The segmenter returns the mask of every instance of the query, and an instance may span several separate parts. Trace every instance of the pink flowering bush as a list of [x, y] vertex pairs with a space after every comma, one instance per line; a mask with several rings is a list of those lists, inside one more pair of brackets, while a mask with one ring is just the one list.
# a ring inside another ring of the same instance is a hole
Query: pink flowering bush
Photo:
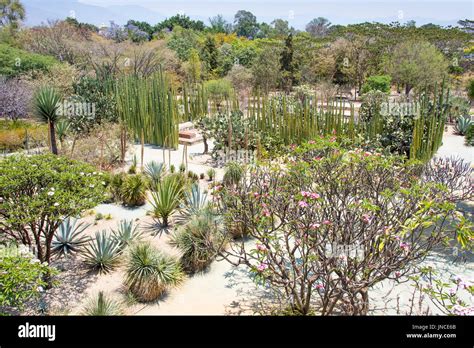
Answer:
[[[256, 241], [255, 247], [249, 249], [244, 244], [245, 240], [234, 240], [222, 256], [234, 264], [245, 264], [254, 272], [256, 279], [266, 283], [282, 295], [282, 305], [299, 314], [319, 313], [325, 315], [340, 313], [355, 315], [366, 315], [369, 309], [369, 288], [386, 279], [397, 280], [415, 273], [414, 266], [423, 260], [433, 248], [440, 246], [455, 234], [472, 234], [472, 226], [456, 214], [456, 199], [450, 193], [449, 181], [445, 184], [424, 175], [425, 167], [419, 163], [408, 162], [402, 157], [358, 150], [348, 151], [340, 148], [338, 144], [324, 139], [319, 139], [312, 144], [303, 144], [289, 154], [284, 165], [263, 164], [246, 171], [247, 179], [230, 191], [225, 188], [218, 193], [216, 206], [225, 217], [236, 225], [245, 227], [246, 235]], [[457, 177], [457, 182], [469, 182], [470, 173], [464, 172]]]

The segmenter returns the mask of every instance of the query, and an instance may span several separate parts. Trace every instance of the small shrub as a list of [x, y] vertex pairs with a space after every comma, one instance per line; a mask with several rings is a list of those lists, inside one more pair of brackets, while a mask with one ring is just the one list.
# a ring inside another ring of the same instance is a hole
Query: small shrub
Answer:
[[130, 174], [136, 174], [137, 172], [137, 159], [135, 155], [134, 155], [132, 164], [129, 169], [128, 172]]
[[95, 216], [95, 221], [99, 221], [103, 219], [104, 219], [104, 215], [101, 213], [97, 213]]
[[58, 229], [55, 234], [52, 243], [52, 253], [59, 256], [67, 256], [81, 251], [86, 243], [89, 241], [89, 238], [81, 234], [91, 225], [83, 222], [78, 223], [77, 220], [72, 221], [71, 218], [66, 218], [63, 222]]
[[82, 312], [83, 315], [90, 316], [110, 316], [121, 315], [123, 312], [120, 304], [113, 300], [109, 298], [101, 291], [97, 295], [89, 299]]
[[204, 211], [195, 216], [186, 224], [178, 229], [171, 239], [171, 244], [181, 250], [182, 254], [180, 261], [184, 270], [188, 273], [193, 273], [202, 271], [208, 267], [214, 259], [222, 246], [222, 235], [218, 231], [218, 225], [216, 217], [210, 211]]
[[123, 183], [126, 177], [126, 173], [119, 173], [112, 176], [109, 187], [109, 190], [112, 197], [113, 201], [118, 202], [122, 202], [122, 189]]
[[179, 168], [179, 172], [182, 173], [184, 173], [186, 171], [186, 167], [184, 163], [183, 163], [181, 164], [180, 164]]
[[387, 75], [374, 75], [376, 76], [371, 76], [367, 78], [366, 82], [363, 85], [361, 89], [361, 94], [364, 94], [370, 91], [375, 91], [373, 90], [379, 91], [385, 93], [389, 93], [390, 91], [391, 81], [391, 77]]
[[108, 272], [118, 265], [121, 251], [119, 242], [115, 239], [108, 236], [105, 230], [96, 233], [95, 238], [90, 241], [85, 251], [84, 260], [86, 264], [93, 269], [98, 270], [101, 272]]
[[205, 178], [205, 174], [203, 173], [202, 173], [199, 175], [199, 179], [202, 180], [206, 179]]
[[121, 197], [124, 204], [130, 206], [140, 206], [145, 204], [146, 200], [147, 186], [147, 182], [143, 175], [136, 174], [126, 177], [122, 185], [121, 193]]
[[181, 282], [183, 278], [183, 274], [179, 263], [173, 258], [162, 254], [155, 248], [148, 243], [143, 243], [132, 247], [126, 273], [125, 284], [128, 288], [139, 301], [146, 302], [154, 301], [158, 298], [171, 286], [175, 286]]
[[225, 168], [226, 168], [223, 180], [223, 182], [226, 186], [237, 185], [241, 180], [244, 174], [244, 170], [243, 168], [239, 163], [235, 162], [231, 162], [227, 163]]
[[172, 163], [170, 166], [170, 173], [175, 173], [176, 169], [174, 165]]
[[215, 169], [212, 168], [207, 171], [207, 174], [209, 181], [213, 181], [215, 177], [216, 173]]

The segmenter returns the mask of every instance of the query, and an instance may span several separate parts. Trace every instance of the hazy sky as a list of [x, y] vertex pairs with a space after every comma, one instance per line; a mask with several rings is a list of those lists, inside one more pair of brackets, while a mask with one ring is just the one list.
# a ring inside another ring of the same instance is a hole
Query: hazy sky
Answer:
[[258, 20], [268, 22], [276, 18], [282, 18], [288, 20], [293, 25], [297, 27], [315, 17], [321, 16], [329, 19], [335, 24], [344, 24], [357, 22], [383, 20], [385, 22], [395, 21], [404, 22], [412, 19], [417, 20], [423, 18], [422, 22], [431, 21], [439, 23], [468, 18], [474, 18], [474, 1], [469, 0], [338, 0], [231, 0], [79, 0], [80, 2], [102, 6], [117, 5], [139, 5], [164, 15], [169, 16], [179, 13], [184, 13], [195, 18], [206, 19], [217, 14], [223, 14], [229, 21], [238, 10], [245, 9], [250, 11], [256, 15]]

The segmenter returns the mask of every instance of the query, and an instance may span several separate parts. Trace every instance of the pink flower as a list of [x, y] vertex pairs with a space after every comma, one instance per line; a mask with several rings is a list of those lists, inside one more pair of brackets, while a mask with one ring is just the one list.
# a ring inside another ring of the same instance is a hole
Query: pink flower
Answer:
[[315, 144], [315, 141], [313, 140], [308, 141], [309, 144]]
[[321, 196], [317, 193], [311, 193], [310, 197], [313, 199], [319, 199], [320, 197]]
[[363, 156], [366, 157], [368, 157], [372, 155], [370, 152], [366, 151], [367, 152], [364, 152]]
[[406, 251], [408, 251], [410, 248], [409, 244], [405, 243], [406, 242], [401, 242], [400, 244], [400, 248], [401, 248]]
[[268, 217], [272, 216], [271, 215], [270, 211], [268, 209], [264, 209], [262, 212], [263, 216]]
[[318, 223], [314, 223], [310, 225], [310, 229], [314, 230], [319, 229], [321, 225]]
[[319, 155], [318, 157], [315, 157], [314, 160], [316, 161], [320, 161], [322, 159]]
[[310, 192], [305, 191], [301, 191], [301, 195], [304, 197], [310, 197], [311, 193], [310, 195]]
[[368, 224], [372, 221], [372, 217], [371, 216], [367, 214], [363, 214], [362, 217], [362, 221], [367, 224]]
[[258, 271], [261, 272], [266, 271], [264, 270], [268, 269], [268, 265], [264, 263], [261, 263], [257, 268]]
[[402, 274], [398, 271], [396, 271], [395, 274], [396, 278], [399, 278], [401, 275]]
[[253, 194], [255, 198], [257, 198], [261, 195], [259, 193], [255, 192]]
[[454, 296], [456, 293], [457, 292], [456, 289], [452, 288], [451, 287], [448, 291], [450, 296]]
[[256, 245], [257, 250], [264, 252], [267, 251], [267, 247], [265, 245], [258, 243]]
[[329, 141], [331, 142], [335, 142], [336, 141], [336, 137], [331, 137]]
[[321, 222], [325, 225], [331, 225], [332, 224], [331, 221], [327, 220], [323, 220], [325, 221]]
[[303, 201], [299, 201], [298, 204], [301, 208], [305, 208], [309, 206], [307, 202]]
[[316, 289], [320, 290], [324, 290], [324, 288], [323, 284], [317, 284], [316, 287]]

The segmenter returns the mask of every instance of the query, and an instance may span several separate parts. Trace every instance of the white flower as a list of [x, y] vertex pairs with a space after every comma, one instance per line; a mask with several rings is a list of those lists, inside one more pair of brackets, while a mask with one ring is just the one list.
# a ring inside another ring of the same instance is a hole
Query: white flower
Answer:
[[103, 184], [101, 185], [106, 185], [106, 182], [104, 181], [100, 182]]
[[94, 175], [95, 175], [98, 173], [96, 172], [91, 173]]
[[55, 203], [54, 204], [55, 207], [59, 206], [59, 203], [57, 202]]
[[48, 194], [48, 196], [50, 196], [54, 195], [55, 192], [53, 191], [49, 191]]
[[92, 184], [89, 185], [90, 188], [94, 188], [95, 186]]
[[84, 174], [84, 172], [80, 172], [80, 175], [83, 176]]
[[43, 292], [44, 290], [45, 289], [41, 286], [37, 287], [37, 289], [38, 292]]

